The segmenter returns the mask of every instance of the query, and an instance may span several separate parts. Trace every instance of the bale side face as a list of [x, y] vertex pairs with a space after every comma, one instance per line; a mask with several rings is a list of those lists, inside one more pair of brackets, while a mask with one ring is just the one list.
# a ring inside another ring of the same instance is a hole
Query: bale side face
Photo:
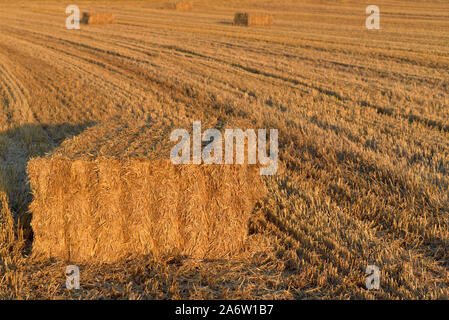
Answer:
[[251, 26], [272, 26], [274, 22], [274, 17], [270, 14], [264, 14], [244, 13], [236, 13], [234, 19], [234, 24], [236, 25]]
[[248, 14], [246, 13], [236, 13], [234, 19], [234, 23], [235, 25], [239, 25], [248, 26]]
[[255, 203], [265, 192], [264, 185], [257, 168], [250, 166], [177, 166], [166, 160], [156, 161], [99, 159], [94, 161], [36, 158], [27, 163], [34, 198], [30, 208], [33, 214], [32, 226], [34, 233], [33, 253], [51, 257], [57, 257], [74, 262], [98, 261], [103, 262], [112, 262], [137, 254], [151, 254], [155, 256], [170, 254], [181, 254], [199, 258], [224, 258], [239, 252], [247, 237], [250, 214]]
[[84, 24], [99, 24], [97, 25], [106, 24], [113, 24], [116, 17], [112, 14], [100, 13], [88, 13], [84, 12], [81, 21]]

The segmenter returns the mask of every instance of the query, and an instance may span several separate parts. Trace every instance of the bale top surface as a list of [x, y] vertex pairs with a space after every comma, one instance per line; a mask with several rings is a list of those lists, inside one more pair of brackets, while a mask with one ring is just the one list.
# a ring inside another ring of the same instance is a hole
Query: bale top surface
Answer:
[[171, 148], [176, 142], [170, 142], [170, 133], [174, 128], [161, 123], [157, 124], [149, 124], [137, 126], [120, 123], [108, 123], [89, 128], [79, 135], [63, 142], [60, 147], [56, 149], [51, 153], [47, 154], [46, 158], [51, 157], [66, 160], [92, 160], [98, 158], [105, 158], [121, 160], [132, 158], [146, 160], [168, 160]]
[[[43, 158], [54, 158], [62, 160], [94, 160], [98, 158], [105, 158], [119, 160], [126, 160], [130, 159], [141, 160], [170, 160], [170, 151], [179, 141], [170, 142], [170, 136], [171, 132], [176, 129], [186, 129], [192, 137], [192, 132], [193, 120], [190, 122], [176, 123], [169, 121], [156, 121], [137, 124], [127, 123], [129, 122], [114, 121], [94, 126], [87, 129], [81, 134], [66, 140], [57, 148], [50, 153], [46, 154]], [[201, 121], [202, 132], [208, 129], [213, 128], [217, 128], [224, 132], [223, 126], [212, 121]], [[244, 130], [251, 126], [247, 121], [234, 121], [236, 122], [226, 124], [226, 128], [240, 128]]]

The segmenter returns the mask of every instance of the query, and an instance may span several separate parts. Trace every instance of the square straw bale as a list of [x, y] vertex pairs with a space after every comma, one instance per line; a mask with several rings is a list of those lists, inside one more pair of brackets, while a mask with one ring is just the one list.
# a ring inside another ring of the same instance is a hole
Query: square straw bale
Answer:
[[274, 18], [271, 14], [261, 13], [236, 13], [234, 19], [234, 24], [236, 25], [247, 26], [272, 26], [274, 22]]
[[193, 5], [192, 1], [177, 1], [175, 2], [171, 2], [165, 3], [162, 8], [165, 9], [167, 9], [179, 11], [189, 11], [193, 9]]
[[169, 140], [170, 127], [166, 125], [149, 125], [141, 127], [131, 127], [109, 124], [90, 128], [80, 135], [66, 141], [50, 155], [28, 161], [28, 171], [33, 198], [30, 208], [33, 216], [31, 224], [34, 232], [33, 250], [35, 254], [47, 257], [55, 257], [74, 262], [112, 262], [135, 255], [148, 254], [158, 257], [165, 255], [186, 255], [196, 258], [224, 258], [236, 255], [243, 246], [248, 235], [248, 225], [254, 205], [265, 193], [265, 186], [255, 165], [175, 165], [170, 161], [169, 153], [174, 143]]
[[114, 14], [108, 13], [92, 13], [84, 12], [82, 17], [81, 19], [81, 23], [93, 25], [112, 24], [114, 23], [115, 18]]

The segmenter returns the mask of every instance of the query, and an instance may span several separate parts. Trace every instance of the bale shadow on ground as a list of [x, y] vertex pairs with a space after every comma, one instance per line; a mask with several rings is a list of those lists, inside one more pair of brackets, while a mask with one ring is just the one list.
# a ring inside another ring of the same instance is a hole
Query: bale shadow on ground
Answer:
[[27, 164], [30, 159], [34, 157], [40, 157], [50, 152], [60, 145], [64, 140], [79, 134], [89, 127], [95, 125], [94, 121], [85, 123], [75, 124], [48, 125], [46, 124], [28, 124], [9, 129], [0, 133], [0, 191], [2, 191], [7, 195], [9, 207], [13, 215], [16, 226], [23, 230], [25, 239], [31, 243], [32, 239], [32, 231], [30, 226], [31, 218], [31, 214], [29, 211], [29, 206], [32, 200], [32, 196], [28, 180], [27, 169]]

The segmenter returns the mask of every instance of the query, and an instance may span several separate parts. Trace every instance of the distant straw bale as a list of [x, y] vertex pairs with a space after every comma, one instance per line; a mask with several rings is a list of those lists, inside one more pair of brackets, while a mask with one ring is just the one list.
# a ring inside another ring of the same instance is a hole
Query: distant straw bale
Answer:
[[137, 254], [150, 254], [154, 256], [178, 254], [199, 258], [225, 258], [238, 253], [245, 243], [248, 233], [248, 225], [254, 205], [266, 192], [257, 167], [242, 165], [175, 165], [170, 161], [169, 153], [174, 143], [169, 141], [170, 127], [166, 125], [147, 125], [139, 127], [108, 125], [88, 129], [83, 134], [65, 142], [54, 153], [42, 158], [35, 158], [28, 162], [28, 170], [32, 192], [34, 197], [30, 207], [33, 215], [31, 224], [34, 232], [33, 250], [35, 254], [60, 258], [75, 262], [97, 261], [102, 262], [112, 262]]
[[170, 2], [165, 4], [164, 8], [169, 9], [180, 11], [189, 11], [193, 9], [193, 5], [192, 1], [179, 1], [175, 2]]
[[236, 25], [249, 26], [269, 26], [273, 25], [274, 21], [273, 15], [269, 14], [263, 14], [265, 13], [260, 14], [254, 13], [236, 13], [234, 19], [234, 24]]
[[115, 18], [114, 14], [106, 13], [90, 13], [84, 12], [81, 21], [81, 23], [86, 24], [95, 24], [99, 25], [104, 24], [113, 24], [115, 19]]

